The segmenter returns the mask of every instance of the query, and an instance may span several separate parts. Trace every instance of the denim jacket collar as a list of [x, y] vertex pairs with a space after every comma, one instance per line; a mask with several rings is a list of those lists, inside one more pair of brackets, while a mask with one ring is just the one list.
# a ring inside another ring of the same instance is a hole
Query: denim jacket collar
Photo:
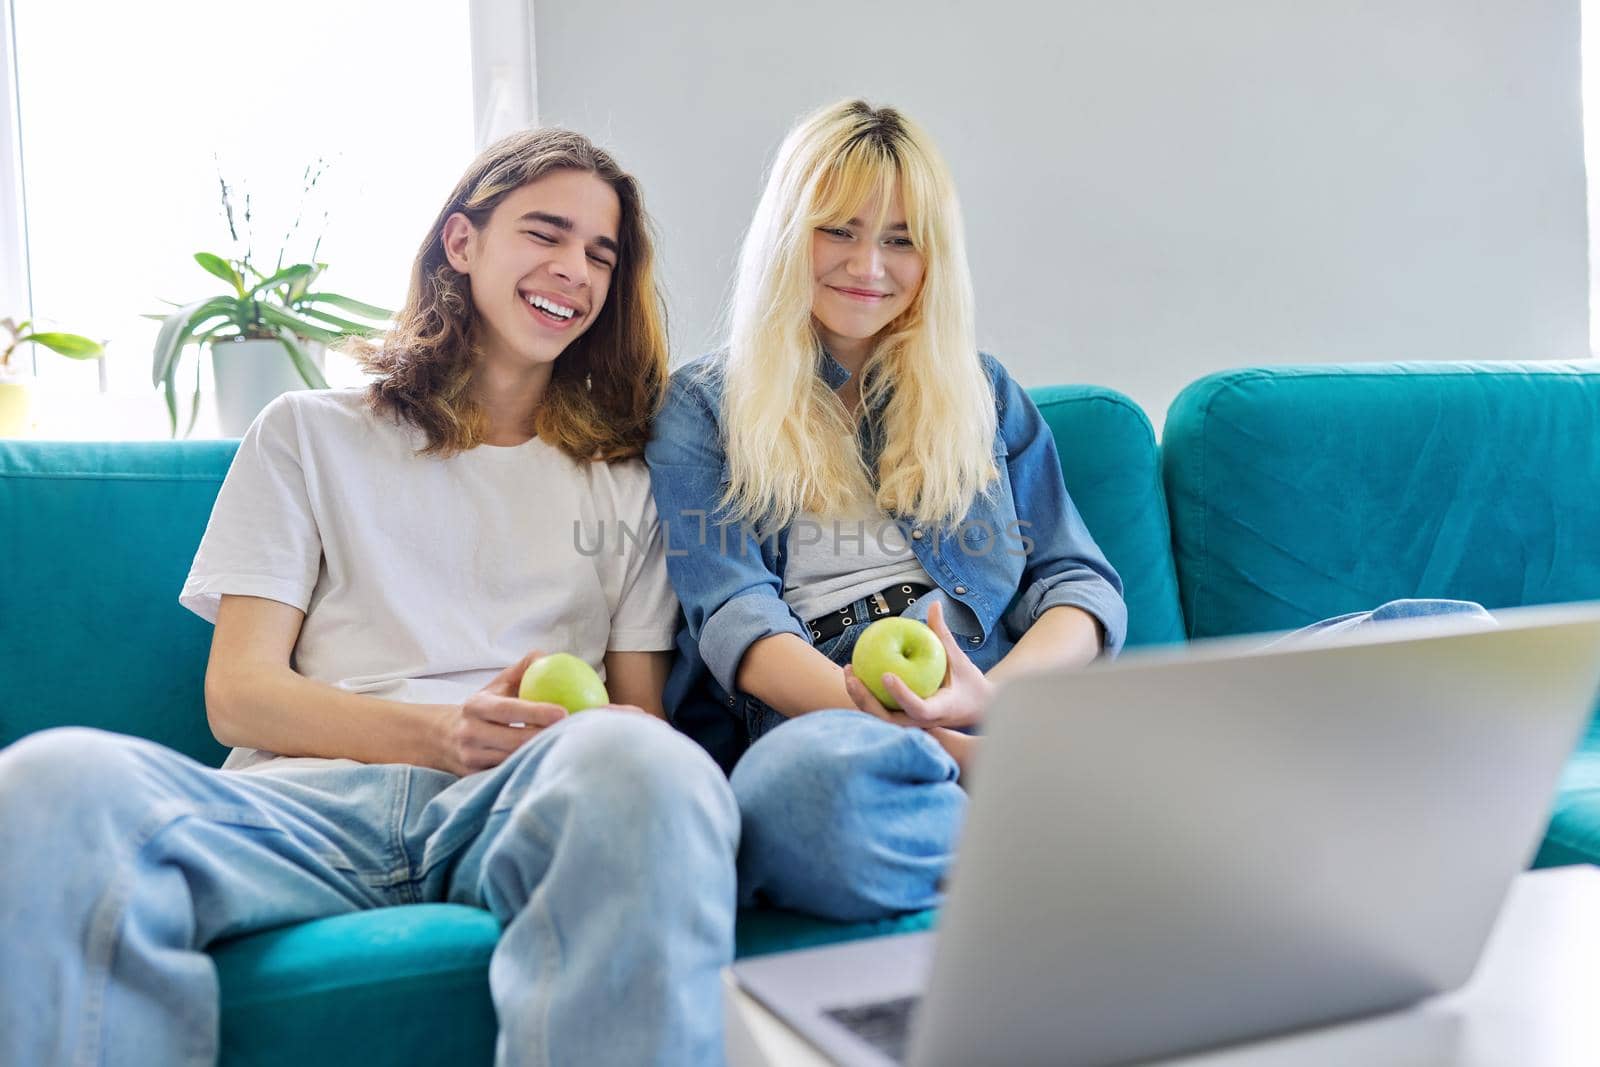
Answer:
[[[881, 416], [887, 405], [888, 397], [881, 395], [872, 413], [873, 417], [859, 419], [857, 438], [863, 459], [876, 480], [877, 459], [882, 449], [882, 433]], [[837, 391], [855, 375], [824, 348], [819, 345], [816, 371], [831, 390]]]
[[853, 376], [851, 371], [846, 368], [827, 352], [825, 348], [818, 346], [818, 355], [817, 370], [831, 390], [838, 390]]

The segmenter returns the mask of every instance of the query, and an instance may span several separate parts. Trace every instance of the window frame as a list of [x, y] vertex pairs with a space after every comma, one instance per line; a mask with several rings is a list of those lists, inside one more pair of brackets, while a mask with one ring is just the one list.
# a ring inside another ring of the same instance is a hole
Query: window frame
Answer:
[[[0, 233], [6, 236], [0, 243], [0, 311], [0, 317], [32, 318], [31, 280], [29, 270], [28, 238], [15, 46], [13, 0], [0, 0], [0, 81]], [[29, 374], [36, 372], [36, 352], [25, 368]]]

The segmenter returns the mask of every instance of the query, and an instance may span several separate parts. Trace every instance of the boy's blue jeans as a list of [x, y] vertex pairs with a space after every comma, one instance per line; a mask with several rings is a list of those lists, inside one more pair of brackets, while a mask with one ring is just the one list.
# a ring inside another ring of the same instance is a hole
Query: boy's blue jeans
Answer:
[[[967, 803], [956, 763], [924, 730], [894, 725], [857, 710], [826, 710], [789, 719], [747, 695], [742, 706], [753, 743], [734, 768], [731, 779], [743, 822], [738, 867], [741, 905], [762, 902], [841, 921], [873, 920], [940, 904], [942, 880], [954, 855]], [[1323, 620], [1282, 639], [1299, 640], [1395, 620], [1441, 615], [1477, 615], [1492, 625], [1490, 616], [1479, 604], [1448, 600], [1398, 600], [1375, 609]], [[862, 620], [817, 648], [836, 663], [848, 663], [856, 640], [871, 619], [868, 602], [860, 601], [852, 615]]]
[[738, 815], [727, 781], [703, 750], [664, 723], [637, 713], [597, 710], [572, 717], [532, 739], [497, 768], [462, 778], [418, 766], [296, 759], [245, 772], [220, 772], [145, 740], [75, 727], [40, 732], [0, 751], [0, 1064], [213, 1064], [218, 1052], [218, 986], [207, 944], [249, 931], [388, 905], [442, 900], [486, 908], [503, 924], [488, 976], [499, 1020], [498, 1064], [717, 1064], [723, 1058], [719, 969], [732, 958]]

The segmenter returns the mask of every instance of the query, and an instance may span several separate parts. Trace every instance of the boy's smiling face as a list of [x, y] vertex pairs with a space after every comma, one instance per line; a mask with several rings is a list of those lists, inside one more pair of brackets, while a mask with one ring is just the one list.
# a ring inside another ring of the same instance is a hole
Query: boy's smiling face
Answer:
[[603, 308], [617, 263], [621, 206], [615, 190], [597, 175], [586, 171], [558, 170], [512, 191], [496, 206], [481, 231], [461, 212], [448, 217], [443, 232], [444, 251], [451, 266], [469, 276], [471, 296], [481, 324], [481, 337], [487, 358], [509, 366], [549, 364], [591, 326]]

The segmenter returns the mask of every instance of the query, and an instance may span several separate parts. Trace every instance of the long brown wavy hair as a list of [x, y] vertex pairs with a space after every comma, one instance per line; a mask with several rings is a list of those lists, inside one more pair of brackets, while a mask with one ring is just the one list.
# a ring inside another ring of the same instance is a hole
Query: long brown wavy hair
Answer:
[[577, 460], [613, 460], [640, 456], [663, 393], [669, 362], [664, 306], [655, 281], [651, 232], [635, 179], [620, 168], [611, 156], [580, 134], [555, 127], [517, 132], [490, 146], [470, 165], [431, 227], [414, 261], [406, 303], [380, 344], [358, 343], [350, 349], [366, 370], [379, 377], [367, 388], [370, 407], [421, 428], [428, 441], [421, 454], [451, 455], [480, 445], [488, 422], [471, 389], [479, 363], [479, 315], [472, 301], [467, 277], [449, 265], [443, 247], [443, 226], [458, 211], [481, 230], [498, 204], [513, 191], [552, 172], [566, 169], [592, 173], [611, 186], [620, 201], [619, 252], [610, 290], [595, 322], [558, 357], [530, 430]]

